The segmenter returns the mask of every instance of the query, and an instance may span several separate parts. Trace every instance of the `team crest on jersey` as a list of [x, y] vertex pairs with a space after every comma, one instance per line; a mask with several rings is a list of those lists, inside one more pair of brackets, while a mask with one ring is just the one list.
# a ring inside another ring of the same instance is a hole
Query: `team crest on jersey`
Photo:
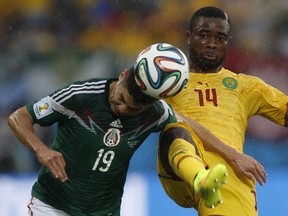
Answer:
[[49, 102], [48, 98], [43, 98], [43, 99], [34, 104], [33, 107], [34, 112], [37, 119], [40, 119], [52, 113], [53, 111], [53, 110]]
[[227, 77], [222, 80], [222, 84], [227, 88], [232, 89], [236, 89], [238, 87], [238, 83], [236, 79], [229, 77]]
[[118, 145], [120, 141], [120, 130], [115, 128], [112, 128], [108, 129], [108, 130], [104, 136], [103, 141], [106, 146], [110, 147], [114, 147]]

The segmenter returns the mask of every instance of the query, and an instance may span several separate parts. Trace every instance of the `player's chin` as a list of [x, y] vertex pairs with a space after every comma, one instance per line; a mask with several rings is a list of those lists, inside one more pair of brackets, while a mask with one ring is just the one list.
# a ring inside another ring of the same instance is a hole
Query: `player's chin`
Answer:
[[115, 116], [124, 116], [125, 114], [117, 112], [118, 111], [112, 111]]
[[119, 117], [123, 116], [127, 116], [124, 114], [118, 113], [114, 113], [115, 116]]
[[124, 116], [130, 115], [128, 113], [119, 111], [116, 109], [113, 110], [112, 108], [112, 111], [114, 115], [119, 117]]
[[219, 62], [217, 59], [210, 60], [204, 59], [200, 62], [199, 67], [203, 70], [212, 70], [220, 66], [222, 64], [220, 63]]
[[121, 111], [120, 113], [116, 107], [116, 104], [115, 106], [113, 102], [111, 105], [111, 107], [112, 113], [117, 116], [121, 116]]

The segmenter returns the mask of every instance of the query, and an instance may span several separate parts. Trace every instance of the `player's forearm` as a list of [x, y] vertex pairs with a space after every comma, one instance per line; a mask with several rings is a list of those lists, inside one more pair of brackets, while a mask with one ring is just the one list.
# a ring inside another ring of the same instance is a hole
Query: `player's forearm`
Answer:
[[34, 131], [32, 118], [31, 117], [26, 108], [27, 107], [22, 107], [10, 115], [8, 119], [8, 124], [20, 142], [30, 149], [36, 153], [40, 148], [46, 147], [44, 143], [37, 136]]
[[183, 116], [183, 120], [190, 125], [193, 130], [202, 141], [204, 149], [207, 151], [213, 152], [218, 155], [222, 158], [231, 166], [235, 173], [239, 178], [246, 177], [252, 180], [257, 180], [262, 186], [266, 182], [266, 178], [267, 174], [263, 166], [256, 160], [248, 155], [240, 153], [235, 149], [227, 145], [220, 140], [215, 136], [207, 129], [197, 122], [189, 118]]

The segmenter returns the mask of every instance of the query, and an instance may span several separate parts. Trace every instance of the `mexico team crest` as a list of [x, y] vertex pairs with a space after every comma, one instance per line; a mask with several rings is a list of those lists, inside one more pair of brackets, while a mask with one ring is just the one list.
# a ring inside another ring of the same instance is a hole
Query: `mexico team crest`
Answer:
[[118, 145], [120, 141], [120, 130], [116, 128], [110, 128], [106, 133], [103, 138], [103, 141], [106, 146], [110, 147], [114, 147]]
[[238, 87], [238, 83], [236, 79], [229, 77], [227, 77], [222, 80], [222, 84], [227, 88], [229, 89], [233, 89], [233, 90], [237, 88]]

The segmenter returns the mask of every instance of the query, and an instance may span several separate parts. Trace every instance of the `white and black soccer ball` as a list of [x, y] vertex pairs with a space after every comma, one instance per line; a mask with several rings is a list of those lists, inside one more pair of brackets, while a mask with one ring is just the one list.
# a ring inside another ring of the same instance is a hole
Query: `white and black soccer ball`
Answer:
[[158, 99], [170, 97], [174, 96], [180, 92], [186, 85], [188, 81], [189, 77], [189, 63], [187, 58], [185, 54], [178, 48], [170, 44], [166, 43], [157, 43], [148, 47], [141, 52], [138, 57], [134, 66], [135, 76], [136, 83], [145, 94]]

